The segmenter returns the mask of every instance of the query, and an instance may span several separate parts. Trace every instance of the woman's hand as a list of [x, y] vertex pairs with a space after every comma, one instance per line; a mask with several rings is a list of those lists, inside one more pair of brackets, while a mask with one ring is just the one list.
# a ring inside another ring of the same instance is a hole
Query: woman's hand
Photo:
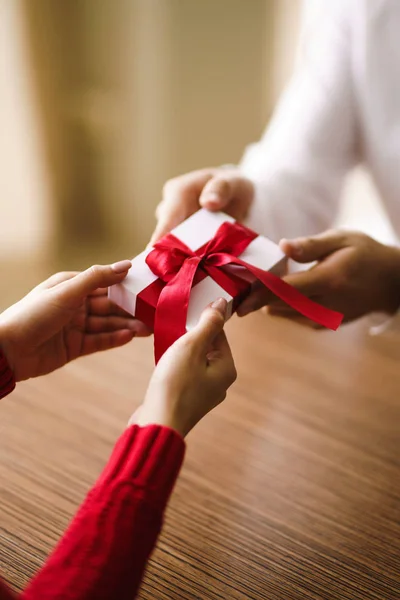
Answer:
[[188, 173], [170, 180], [165, 185], [163, 191], [163, 198], [156, 211], [157, 225], [151, 239], [151, 244], [153, 244], [179, 224], [201, 208], [206, 208], [211, 211], [223, 211], [232, 216], [238, 221], [243, 221], [246, 217], [253, 200], [254, 190], [252, 182], [241, 174], [237, 169], [204, 169]]
[[144, 403], [132, 417], [131, 422], [141, 425], [158, 424], [173, 428], [184, 437], [206, 414], [224, 400], [227, 390], [236, 379], [236, 372], [230, 348], [223, 330], [226, 311], [226, 300], [220, 299], [204, 311], [198, 325], [169, 348], [158, 364], [150, 382]]
[[130, 261], [125, 260], [110, 266], [94, 266], [81, 273], [59, 273], [53, 276], [32, 290], [27, 296], [0, 315], [0, 346], [8, 361], [17, 381], [23, 380], [48, 373], [81, 356], [124, 345], [137, 335], [142, 336], [150, 333], [145, 326], [114, 305], [107, 297], [107, 287], [120, 282], [124, 279], [131, 265]]
[[[316, 236], [291, 240], [282, 240], [280, 244], [283, 251], [291, 258], [300, 263], [316, 262], [314, 266], [308, 270], [287, 275], [284, 279], [305, 295], [327, 307], [343, 313], [345, 321], [351, 321], [373, 312], [393, 313], [400, 307], [400, 249], [384, 245], [361, 233], [342, 230], [332, 230]], [[238, 311], [241, 316], [266, 305], [271, 314], [298, 319], [298, 314], [276, 298], [271, 298], [271, 293], [264, 289], [254, 293], [242, 303]]]

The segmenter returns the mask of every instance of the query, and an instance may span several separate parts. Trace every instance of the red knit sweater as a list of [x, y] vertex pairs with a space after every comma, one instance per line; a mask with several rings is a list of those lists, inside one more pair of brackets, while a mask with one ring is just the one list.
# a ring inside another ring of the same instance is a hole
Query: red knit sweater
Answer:
[[[141, 582], [147, 561], [155, 545], [162, 523], [163, 513], [183, 461], [184, 451], [184, 441], [174, 430], [154, 425], [142, 428], [135, 426], [129, 427], [118, 440], [107, 466], [79, 509], [65, 533], [43, 567], [20, 596], [14, 594], [0, 581], [0, 600], [56, 600], [133, 600]], [[15, 387], [14, 377], [0, 352], [0, 398]]]

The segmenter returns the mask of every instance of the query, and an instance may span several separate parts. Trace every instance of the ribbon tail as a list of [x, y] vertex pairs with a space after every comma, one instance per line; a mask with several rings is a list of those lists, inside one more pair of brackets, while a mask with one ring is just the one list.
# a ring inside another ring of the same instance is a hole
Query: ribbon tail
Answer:
[[200, 261], [199, 257], [193, 257], [185, 261], [177, 274], [163, 289], [160, 295], [156, 309], [154, 328], [154, 347], [155, 363], [157, 364], [160, 359], [167, 349], [180, 337], [186, 333], [186, 326], [189, 301], [194, 278]]
[[230, 264], [235, 264], [243, 267], [251, 273], [267, 288], [274, 294], [292, 308], [307, 318], [324, 327], [333, 330], [337, 330], [343, 319], [343, 314], [329, 309], [310, 299], [279, 277], [270, 272], [258, 268], [233, 256], [221, 255], [225, 257], [219, 262], [219, 266]]

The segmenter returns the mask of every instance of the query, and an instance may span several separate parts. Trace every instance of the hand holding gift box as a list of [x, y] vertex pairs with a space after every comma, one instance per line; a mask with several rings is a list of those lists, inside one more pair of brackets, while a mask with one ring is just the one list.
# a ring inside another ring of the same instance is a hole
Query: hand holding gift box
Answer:
[[301, 314], [330, 329], [337, 329], [343, 319], [341, 314], [330, 310], [310, 300], [280, 278], [283, 273], [286, 257], [277, 245], [240, 224], [224, 213], [213, 213], [201, 209], [155, 244], [154, 248], [149, 248], [133, 259], [131, 268], [125, 280], [109, 289], [109, 298], [154, 330], [156, 363], [174, 341], [196, 324], [204, 308], [221, 296], [228, 301], [228, 318], [236, 309], [238, 304], [250, 290], [253, 282], [259, 281], [278, 297]]

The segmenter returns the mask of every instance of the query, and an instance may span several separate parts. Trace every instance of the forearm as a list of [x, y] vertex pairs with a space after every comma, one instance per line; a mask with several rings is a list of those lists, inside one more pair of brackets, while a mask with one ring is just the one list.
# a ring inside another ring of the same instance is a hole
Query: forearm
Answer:
[[141, 428], [132, 425], [121, 437], [105, 470], [89, 494], [61, 540], [44, 566], [22, 595], [23, 600], [43, 600], [59, 598], [78, 600], [121, 600], [133, 598], [140, 584], [147, 561], [154, 546], [161, 527], [163, 513], [183, 459], [184, 443], [178, 434], [172, 430], [156, 426]]
[[[142, 428], [135, 425], [128, 428], [118, 441], [104, 471], [86, 498], [66, 532], [41, 570], [34, 578], [19, 598], [26, 600], [54, 600], [59, 598], [74, 600], [131, 600], [139, 587], [147, 561], [155, 545], [162, 523], [163, 513], [183, 460], [184, 452], [184, 441], [176, 431], [156, 425], [150, 425]], [[12, 373], [5, 359], [0, 353], [1, 378], [0, 398], [11, 391], [15, 385]], [[11, 600], [17, 597], [0, 582], [0, 600]]]

